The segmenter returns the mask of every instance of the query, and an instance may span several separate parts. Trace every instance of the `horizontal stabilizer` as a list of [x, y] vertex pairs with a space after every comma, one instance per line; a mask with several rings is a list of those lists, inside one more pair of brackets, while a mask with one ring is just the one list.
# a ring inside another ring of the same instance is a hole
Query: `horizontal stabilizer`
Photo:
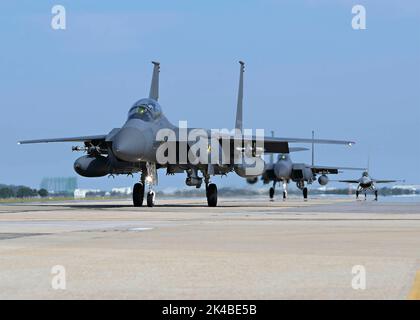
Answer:
[[343, 167], [323, 166], [310, 166], [310, 169], [311, 167], [313, 173], [317, 173], [317, 174], [321, 173], [328, 174], [337, 174], [340, 172], [338, 171], [347, 170], [352, 170], [363, 171], [367, 169], [365, 168], [361, 168], [347, 167]]
[[310, 148], [300, 147], [289, 147], [289, 152], [295, 152], [308, 151], [309, 149]]

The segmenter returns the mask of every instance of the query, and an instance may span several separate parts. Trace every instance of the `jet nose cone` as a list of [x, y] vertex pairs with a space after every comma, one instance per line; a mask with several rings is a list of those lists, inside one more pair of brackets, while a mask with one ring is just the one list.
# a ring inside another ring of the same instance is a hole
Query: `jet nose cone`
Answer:
[[113, 144], [112, 146], [114, 155], [119, 159], [125, 161], [132, 162], [136, 162], [141, 160], [144, 150], [143, 151], [144, 142], [143, 135], [140, 130], [131, 127], [127, 127], [121, 129], [116, 135], [113, 140]]
[[292, 169], [290, 164], [289, 163], [279, 162], [275, 164], [274, 169], [274, 174], [275, 174], [277, 178], [282, 178], [287, 179], [290, 177]]

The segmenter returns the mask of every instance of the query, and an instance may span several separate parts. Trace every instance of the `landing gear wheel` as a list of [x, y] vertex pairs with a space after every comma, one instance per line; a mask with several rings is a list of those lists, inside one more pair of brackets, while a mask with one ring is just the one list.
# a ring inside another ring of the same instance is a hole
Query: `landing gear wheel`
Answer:
[[136, 183], [133, 188], [132, 199], [133, 197], [133, 203], [134, 207], [140, 207], [143, 205], [144, 193], [144, 185], [141, 183]]
[[359, 197], [359, 191], [356, 191], [356, 199], [360, 198]]
[[152, 207], [154, 206], [155, 196], [155, 192], [153, 191], [149, 191], [147, 194], [147, 205], [148, 207]]
[[207, 188], [206, 189], [207, 202], [209, 207], [216, 207], [218, 198], [217, 195], [217, 186], [214, 184], [209, 184]]
[[272, 186], [269, 190], [269, 195], [270, 199], [273, 199], [274, 198], [275, 190]]
[[375, 201], [378, 201], [378, 192], [379, 191], [375, 190]]
[[287, 198], [287, 192], [285, 191], [283, 191], [283, 200], [285, 201]]
[[305, 186], [305, 188], [303, 188], [303, 195], [305, 202], [307, 200], [308, 196], [308, 190]]

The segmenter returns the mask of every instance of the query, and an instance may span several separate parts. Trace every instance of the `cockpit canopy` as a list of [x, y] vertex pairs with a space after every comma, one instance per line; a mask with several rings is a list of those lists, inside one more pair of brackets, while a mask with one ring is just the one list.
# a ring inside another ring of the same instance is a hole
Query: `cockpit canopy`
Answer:
[[362, 174], [363, 177], [368, 177], [368, 172], [367, 171], [363, 172], [363, 176]]
[[279, 154], [278, 157], [278, 161], [287, 160], [288, 160], [288, 156], [285, 154]]
[[139, 119], [148, 122], [153, 121], [159, 118], [162, 114], [161, 108], [157, 101], [156, 101], [152, 99], [142, 99], [138, 101], [137, 101], [129, 111], [128, 115], [128, 119]]

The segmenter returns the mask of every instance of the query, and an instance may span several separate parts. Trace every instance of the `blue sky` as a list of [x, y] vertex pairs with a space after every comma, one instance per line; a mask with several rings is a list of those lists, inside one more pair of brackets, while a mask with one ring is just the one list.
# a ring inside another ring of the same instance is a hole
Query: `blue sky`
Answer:
[[[0, 1], [0, 92], [1, 102], [0, 133], [2, 148], [0, 160], [0, 183], [26, 184], [37, 188], [43, 176], [73, 176], [73, 161], [81, 154], [71, 152], [71, 144], [56, 144], [25, 146], [15, 145], [19, 139], [56, 137], [106, 133], [124, 123], [128, 109], [136, 100], [147, 95], [151, 76], [151, 60], [158, 60], [162, 63], [160, 101], [165, 114], [171, 121], [186, 120], [192, 127], [231, 128], [234, 123], [239, 59], [246, 61], [244, 112], [244, 123], [247, 128], [262, 128], [275, 131], [278, 136], [309, 137], [313, 128], [319, 138], [354, 139], [358, 144], [351, 149], [338, 146], [318, 146], [316, 154], [317, 163], [324, 165], [365, 166], [369, 152], [373, 177], [406, 179], [408, 183], [420, 183], [419, 157], [420, 147], [420, 3], [416, 1], [335, 1], [331, 0], [309, 1], [176, 1], [7, 1]], [[109, 189], [114, 186], [132, 185], [136, 179], [122, 177], [111, 179], [105, 178], [95, 179], [79, 178], [79, 186]], [[351, 9], [354, 4], [364, 4], [367, 11], [367, 30], [356, 31], [351, 28]], [[54, 4], [64, 5], [67, 12], [67, 30], [51, 30], [51, 9]], [[184, 175], [167, 177], [160, 172], [160, 188], [183, 186]], [[224, 186], [245, 184], [231, 173], [228, 178], [216, 178], [216, 182]], [[310, 152], [293, 154], [294, 161], [310, 161]], [[348, 172], [342, 177], [353, 177], [356, 173]]]

